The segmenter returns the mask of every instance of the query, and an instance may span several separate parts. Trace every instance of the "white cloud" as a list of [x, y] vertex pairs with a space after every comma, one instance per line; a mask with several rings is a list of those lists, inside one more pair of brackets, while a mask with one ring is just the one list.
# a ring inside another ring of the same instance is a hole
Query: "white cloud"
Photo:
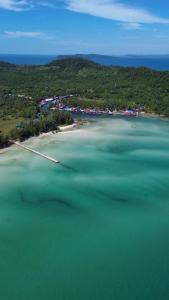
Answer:
[[53, 8], [57, 8], [59, 4], [60, 5], [64, 5], [66, 9], [79, 13], [83, 13], [98, 17], [112, 20], [125, 23], [123, 27], [126, 29], [139, 29], [141, 25], [138, 24], [155, 24], [153, 23], [169, 24], [169, 18], [163, 18], [154, 14], [146, 9], [137, 7], [133, 5], [132, 6], [122, 3], [125, 0], [42, 0], [44, 1], [38, 0], [0, 0], [0, 9], [12, 10], [17, 12], [27, 10], [33, 8], [37, 6], [41, 6]]
[[43, 32], [34, 31], [30, 32], [24, 31], [5, 31], [4, 33], [6, 37], [11, 38], [37, 38], [46, 39], [51, 38], [49, 37]]
[[117, 21], [126, 22], [132, 24], [139, 24], [137, 23], [146, 24], [161, 23], [165, 24], [169, 24], [169, 19], [159, 17], [148, 11], [149, 10], [139, 8], [132, 6], [127, 5], [122, 3], [117, 0], [67, 0], [67, 9], [68, 9], [75, 12], [84, 13], [98, 17]]
[[28, 0], [0, 0], [0, 8], [3, 9], [15, 11], [17, 12], [29, 9], [33, 7], [33, 2]]
[[142, 28], [142, 24], [138, 23], [131, 23], [127, 22], [129, 23], [122, 23], [122, 27], [127, 30], [138, 30]]
[[52, 8], [58, 7], [55, 5], [59, 3], [64, 3], [64, 0], [48, 0], [44, 1], [36, 0], [0, 0], [0, 9], [10, 10], [13, 11], [18, 12], [26, 10], [29, 10], [37, 6], [40, 6]]
[[53, 4], [53, 0], [52, 2], [50, 1], [51, 2], [48, 1], [44, 2], [46, 1], [41, 2], [43, 1], [38, 1], [40, 2], [37, 2], [38, 7], [39, 6], [51, 8], [55, 8], [56, 7], [54, 3]]

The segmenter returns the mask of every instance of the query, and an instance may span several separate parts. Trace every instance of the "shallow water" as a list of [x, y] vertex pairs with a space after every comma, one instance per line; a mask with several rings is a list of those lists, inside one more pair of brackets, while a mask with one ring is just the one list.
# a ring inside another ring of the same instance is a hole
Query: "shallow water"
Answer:
[[57, 165], [24, 150], [13, 147], [6, 151], [0, 157], [0, 299], [7, 300], [110, 300], [169, 300], [169, 125], [168, 121], [157, 119], [99, 119], [94, 123], [76, 130], [38, 139], [31, 139], [24, 144], [60, 160], [63, 164]]

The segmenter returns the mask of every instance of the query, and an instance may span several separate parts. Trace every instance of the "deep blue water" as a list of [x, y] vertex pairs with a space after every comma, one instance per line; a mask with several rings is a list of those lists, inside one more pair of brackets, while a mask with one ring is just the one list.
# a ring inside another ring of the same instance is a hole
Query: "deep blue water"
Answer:
[[[114, 58], [115, 57], [111, 58], [111, 63], [107, 61], [107, 62], [103, 64], [108, 65], [114, 65], [126, 67], [130, 66], [131, 67], [145, 67], [161, 71], [165, 71], [169, 70], [169, 57], [116, 57]], [[97, 62], [96, 59], [95, 61]]]
[[[113, 65], [127, 67], [127, 66], [136, 67], [146, 67], [151, 68], [157, 70], [169, 70], [169, 55], [159, 56], [124, 56], [118, 57], [99, 55], [78, 55], [83, 57], [104, 65]], [[57, 55], [12, 55], [0, 54], [0, 59], [1, 61], [5, 61], [16, 64], [38, 65], [41, 65], [46, 64], [53, 60], [57, 58]]]
[[3, 61], [10, 62], [10, 63], [22, 65], [22, 64], [31, 65], [41, 65], [46, 64], [53, 60], [54, 58], [55, 60], [57, 56], [53, 55], [14, 55], [4, 54], [0, 54], [0, 61]]

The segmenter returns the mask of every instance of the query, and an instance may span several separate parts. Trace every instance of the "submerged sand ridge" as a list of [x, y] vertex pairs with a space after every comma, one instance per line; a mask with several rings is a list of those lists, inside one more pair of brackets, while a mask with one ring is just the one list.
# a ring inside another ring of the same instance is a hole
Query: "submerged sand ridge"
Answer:
[[146, 300], [168, 300], [169, 244], [168, 236], [169, 232], [169, 193], [168, 189], [169, 171], [169, 122], [158, 119], [100, 119], [93, 123], [74, 130], [31, 139], [23, 143], [36, 150], [57, 158], [61, 161], [64, 165], [55, 165], [24, 150], [20, 150], [14, 146], [5, 151], [0, 157], [0, 260], [1, 268], [0, 277], [1, 283], [0, 298], [4, 300], [12, 299], [71, 300], [87, 299]]

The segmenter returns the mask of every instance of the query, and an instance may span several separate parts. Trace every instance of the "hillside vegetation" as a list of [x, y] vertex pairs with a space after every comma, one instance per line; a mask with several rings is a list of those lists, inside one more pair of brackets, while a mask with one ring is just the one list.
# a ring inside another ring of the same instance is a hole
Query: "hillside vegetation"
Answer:
[[35, 117], [38, 111], [38, 106], [39, 100], [45, 97], [56, 95], [73, 94], [79, 95], [79, 97], [72, 100], [75, 104], [83, 106], [97, 106], [113, 108], [124, 108], [134, 106], [140, 104], [144, 105], [146, 110], [152, 112], [169, 116], [169, 72], [160, 72], [145, 68], [133, 68], [111, 67], [102, 66], [90, 61], [80, 58], [70, 58], [54, 61], [48, 65], [40, 66], [17, 66], [7, 63], [0, 62], [0, 120], [5, 122], [8, 128], [8, 121], [20, 119], [26, 119]]

